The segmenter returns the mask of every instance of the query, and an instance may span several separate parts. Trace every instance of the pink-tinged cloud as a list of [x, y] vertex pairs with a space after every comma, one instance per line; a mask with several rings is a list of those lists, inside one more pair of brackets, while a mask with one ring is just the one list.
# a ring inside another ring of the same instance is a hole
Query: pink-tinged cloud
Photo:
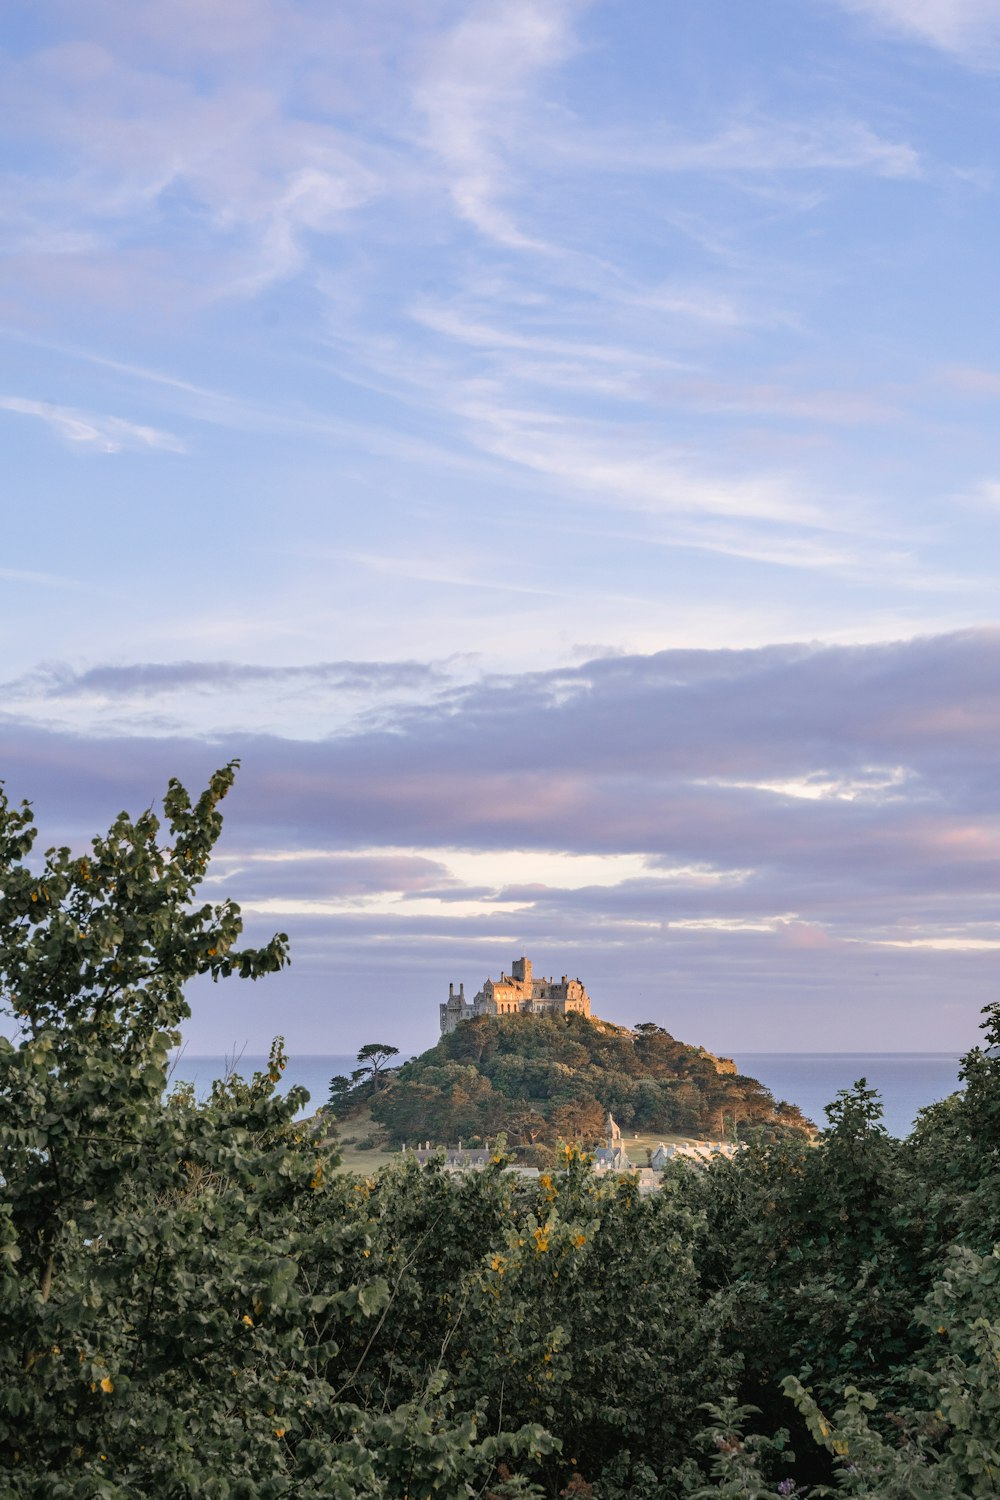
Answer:
[[[1000, 699], [1000, 632], [984, 631], [880, 646], [668, 653], [605, 659], [456, 688], [418, 708], [392, 708], [386, 725], [313, 742], [235, 735], [208, 744], [197, 739], [76, 736], [5, 720], [7, 791], [35, 799], [46, 842], [81, 840], [125, 806], [138, 810], [157, 798], [171, 773], [196, 788], [230, 754], [244, 762], [230, 802], [217, 890], [248, 902], [253, 927], [289, 926], [310, 975], [339, 971], [347, 960], [374, 983], [397, 944], [427, 987], [447, 952], [496, 944], [505, 963], [513, 951], [584, 952], [626, 1009], [646, 994], [644, 974], [659, 966], [667, 996], [761, 997], [772, 988], [800, 994], [808, 1016], [829, 1005], [859, 1006], [872, 985], [895, 1006], [920, 1008], [943, 976], [971, 1015], [999, 927], [1000, 829], [995, 809], [997, 735], [991, 705]], [[535, 872], [533, 854], [629, 855], [632, 865], [584, 885]], [[473, 875], [460, 879], [449, 864], [451, 850], [480, 851]], [[126, 674], [112, 681], [141, 695], [149, 681]], [[508, 851], [524, 851], [512, 873]]]

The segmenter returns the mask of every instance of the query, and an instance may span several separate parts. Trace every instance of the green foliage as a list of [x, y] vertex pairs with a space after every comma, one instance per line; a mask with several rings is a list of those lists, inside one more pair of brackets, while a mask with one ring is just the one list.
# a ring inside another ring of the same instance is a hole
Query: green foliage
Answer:
[[219, 772], [196, 803], [173, 781], [164, 802], [170, 841], [161, 845], [156, 817], [120, 818], [86, 858], [51, 849], [40, 870], [31, 868], [31, 813], [0, 804], [0, 979], [19, 1035], [0, 1044], [0, 1452], [6, 1495], [50, 1500], [96, 1496], [315, 1497], [422, 1493], [452, 1497], [480, 1490], [504, 1455], [535, 1460], [553, 1449], [553, 1439], [531, 1428], [479, 1437], [477, 1409], [459, 1410], [438, 1376], [410, 1384], [411, 1397], [391, 1409], [352, 1401], [351, 1360], [390, 1307], [391, 1283], [369, 1252], [351, 1181], [335, 1174], [336, 1158], [293, 1120], [305, 1093], [275, 1094], [285, 1059], [277, 1043], [266, 1074], [219, 1083], [203, 1105], [184, 1089], [164, 1099], [168, 1053], [188, 1012], [182, 986], [194, 973], [256, 977], [280, 968], [287, 954], [282, 935], [261, 949], [237, 949], [241, 915], [234, 903], [197, 904], [196, 896], [222, 823], [216, 806], [234, 778], [232, 765]]
[[691, 1500], [774, 1500], [803, 1493], [786, 1471], [796, 1457], [788, 1446], [788, 1433], [781, 1428], [773, 1437], [745, 1433], [745, 1428], [759, 1409], [751, 1405], [740, 1406], [731, 1396], [718, 1404], [704, 1403], [710, 1424], [695, 1436], [693, 1447], [707, 1458], [711, 1479], [707, 1482], [703, 1464], [688, 1459], [676, 1473], [680, 1488], [676, 1493]]
[[504, 1228], [502, 1247], [492, 1253], [472, 1291], [465, 1362], [456, 1370], [459, 1383], [486, 1394], [491, 1412], [512, 1408], [521, 1422], [540, 1422], [560, 1437], [563, 1453], [576, 1461], [580, 1473], [601, 1477], [601, 1493], [609, 1497], [635, 1494], [636, 1464], [662, 1474], [681, 1458], [699, 1401], [723, 1390], [726, 1365], [720, 1356], [717, 1320], [712, 1307], [699, 1299], [693, 1254], [698, 1228], [696, 1216], [669, 1192], [643, 1199], [629, 1178], [597, 1183], [581, 1155], [569, 1150], [560, 1171], [541, 1176], [538, 1187], [515, 1204]]
[[[778, 1397], [781, 1379], [794, 1374], [810, 1384], [823, 1402], [836, 1400], [849, 1382], [873, 1383], [891, 1400], [898, 1400], [904, 1370], [920, 1343], [912, 1324], [913, 1309], [927, 1289], [931, 1268], [924, 1257], [925, 1227], [918, 1197], [909, 1189], [902, 1146], [883, 1131], [878, 1100], [861, 1080], [852, 1091], [845, 1091], [829, 1109], [830, 1127], [816, 1145], [787, 1141], [777, 1146], [756, 1142], [730, 1162], [720, 1162], [695, 1185], [703, 1202], [708, 1226], [701, 1263], [704, 1287], [717, 1293], [725, 1310], [726, 1346], [745, 1362], [738, 1396], [763, 1408], [767, 1421], [778, 1427], [789, 1420]], [[818, 1477], [824, 1466], [816, 1459], [803, 1469], [807, 1477]]]
[[[765, 1126], [776, 1136], [806, 1133], [807, 1123], [793, 1106], [780, 1106], [757, 1080], [718, 1071], [715, 1061], [702, 1050], [680, 1043], [661, 1028], [646, 1022], [632, 1031], [572, 1014], [564, 1018], [526, 1016], [482, 1017], [463, 1023], [431, 1049], [400, 1068], [372, 1105], [372, 1112], [397, 1142], [427, 1138], [444, 1141], [491, 1136], [502, 1130], [512, 1142], [529, 1146], [575, 1138], [591, 1144], [601, 1136], [608, 1110], [625, 1126], [641, 1131], [685, 1132], [721, 1136]], [[335, 1108], [342, 1115], [363, 1097], [338, 1090]]]
[[972, 1049], [963, 1060], [960, 1073], [965, 1089], [923, 1113], [907, 1147], [911, 1177], [919, 1186], [927, 1218], [928, 1253], [942, 1250], [953, 1240], [987, 1253], [1000, 1233], [1000, 1006], [992, 1005], [984, 1009], [984, 1045]]

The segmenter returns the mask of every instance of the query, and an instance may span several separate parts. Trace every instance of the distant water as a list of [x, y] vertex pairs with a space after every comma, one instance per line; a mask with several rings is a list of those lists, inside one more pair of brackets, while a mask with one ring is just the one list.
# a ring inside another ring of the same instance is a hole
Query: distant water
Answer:
[[[740, 1053], [737, 1060], [740, 1070], [762, 1082], [778, 1098], [797, 1104], [819, 1127], [826, 1127], [825, 1106], [833, 1101], [838, 1091], [849, 1088], [861, 1077], [881, 1093], [886, 1127], [892, 1134], [903, 1138], [910, 1132], [918, 1110], [945, 1097], [959, 1088], [957, 1053]], [[311, 1098], [305, 1113], [310, 1113], [327, 1101], [331, 1077], [349, 1074], [356, 1065], [355, 1055], [292, 1055], [279, 1087], [281, 1093], [298, 1084], [308, 1088]], [[234, 1067], [232, 1057], [183, 1053], [174, 1065], [173, 1080], [191, 1082], [199, 1096], [208, 1095], [213, 1080], [223, 1076]], [[267, 1067], [267, 1056], [246, 1054], [239, 1058], [234, 1069], [247, 1078]]]
[[960, 1088], [958, 1073], [960, 1055], [937, 1053], [740, 1053], [736, 1062], [744, 1074], [758, 1079], [779, 1099], [794, 1103], [822, 1129], [828, 1124], [824, 1110], [840, 1090], [848, 1089], [861, 1077], [881, 1094], [884, 1112], [883, 1121], [890, 1134], [902, 1138], [909, 1134], [919, 1109], [943, 1099]]

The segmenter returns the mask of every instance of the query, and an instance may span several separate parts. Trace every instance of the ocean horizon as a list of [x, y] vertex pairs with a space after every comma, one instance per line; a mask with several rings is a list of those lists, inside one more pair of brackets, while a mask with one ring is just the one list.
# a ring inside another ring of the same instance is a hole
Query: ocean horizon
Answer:
[[[902, 1138], [910, 1133], [919, 1111], [959, 1089], [960, 1054], [933, 1052], [850, 1053], [840, 1052], [740, 1052], [735, 1060], [742, 1073], [760, 1080], [778, 1099], [794, 1103], [821, 1128], [827, 1124], [825, 1109], [841, 1090], [848, 1089], [861, 1077], [881, 1095], [884, 1122], [890, 1134]], [[267, 1067], [266, 1054], [194, 1054], [183, 1050], [172, 1060], [171, 1081], [192, 1083], [199, 1097], [207, 1096], [213, 1080], [233, 1070], [246, 1077]], [[284, 1092], [297, 1085], [307, 1088], [311, 1099], [303, 1114], [311, 1113], [326, 1101], [331, 1077], [349, 1073], [357, 1065], [355, 1054], [300, 1054], [291, 1056], [279, 1089]]]

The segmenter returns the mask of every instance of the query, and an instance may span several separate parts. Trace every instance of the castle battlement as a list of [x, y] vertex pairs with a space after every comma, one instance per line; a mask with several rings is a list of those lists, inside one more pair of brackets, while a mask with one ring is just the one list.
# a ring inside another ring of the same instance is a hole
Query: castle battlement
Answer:
[[546, 1016], [574, 1014], [590, 1015], [590, 999], [581, 981], [564, 975], [557, 981], [552, 978], [534, 978], [531, 960], [523, 956], [512, 962], [510, 976], [502, 971], [498, 980], [487, 979], [471, 1001], [466, 1000], [464, 982], [456, 993], [453, 983], [449, 984], [449, 999], [439, 1005], [441, 1034], [451, 1033], [459, 1022], [483, 1015], [532, 1014]]

